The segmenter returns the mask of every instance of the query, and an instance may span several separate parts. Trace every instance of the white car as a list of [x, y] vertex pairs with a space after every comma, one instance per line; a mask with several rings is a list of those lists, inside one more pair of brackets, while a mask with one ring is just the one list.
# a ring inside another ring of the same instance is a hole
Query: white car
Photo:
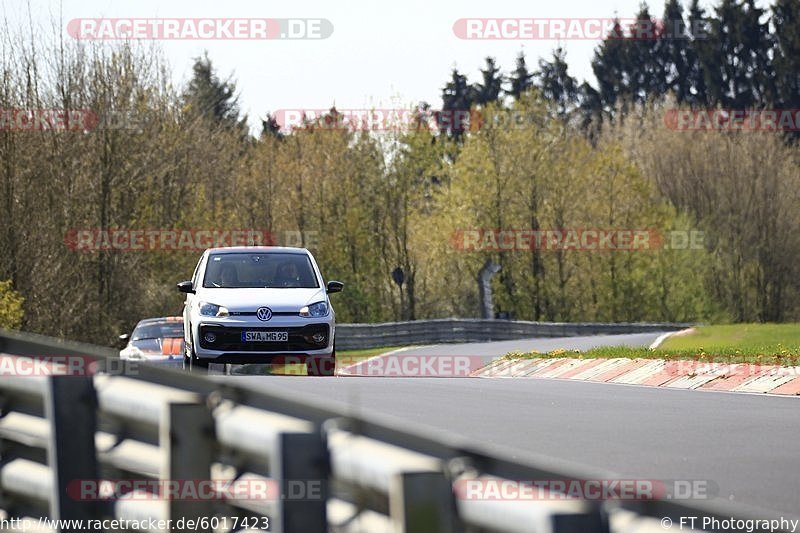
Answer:
[[192, 279], [178, 284], [178, 290], [186, 294], [184, 305], [184, 363], [189, 367], [207, 367], [209, 363], [236, 364], [253, 364], [306, 363], [308, 375], [333, 376], [335, 368], [335, 314], [328, 297], [330, 293], [340, 292], [344, 286], [341, 282], [331, 281], [326, 285], [312, 254], [303, 248], [249, 246], [207, 249], [202, 255], [195, 269]]

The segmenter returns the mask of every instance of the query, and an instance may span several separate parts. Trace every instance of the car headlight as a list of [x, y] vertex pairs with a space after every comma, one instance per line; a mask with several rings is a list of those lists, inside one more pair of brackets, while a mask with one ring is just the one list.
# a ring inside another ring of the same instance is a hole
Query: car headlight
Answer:
[[322, 317], [327, 316], [329, 311], [327, 302], [321, 301], [312, 304], [308, 306], [303, 307], [300, 311], [299, 315], [303, 317]]
[[225, 317], [229, 316], [229, 312], [227, 308], [215, 304], [204, 302], [199, 302], [199, 312], [201, 316], [220, 317]]

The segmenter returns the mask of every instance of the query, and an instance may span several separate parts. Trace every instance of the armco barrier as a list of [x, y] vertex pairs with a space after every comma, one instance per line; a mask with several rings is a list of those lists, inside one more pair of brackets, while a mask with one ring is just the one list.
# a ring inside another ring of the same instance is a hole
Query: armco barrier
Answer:
[[560, 337], [677, 331], [689, 326], [685, 324], [665, 323], [566, 323], [479, 319], [446, 318], [440, 319], [372, 324], [336, 324], [336, 338], [337, 350], [363, 349], [388, 346], [400, 346], [445, 343], [498, 341], [540, 337]]
[[[499, 448], [488, 448], [437, 430], [364, 414], [358, 417], [297, 399], [237, 386], [237, 377], [197, 375], [180, 370], [119, 361], [111, 350], [39, 336], [0, 330], [0, 478], [0, 529], [15, 529], [46, 531], [40, 519], [81, 520], [125, 520], [142, 530], [162, 530], [152, 521], [171, 520], [173, 531], [247, 531], [306, 532], [437, 532], [528, 531], [549, 533], [658, 531], [665, 516], [677, 523], [681, 516], [749, 519], [732, 506], [689, 505], [666, 499], [641, 501], [527, 500], [475, 500], [456, 497], [461, 483], [478, 480], [574, 480], [600, 478], [599, 473], [556, 471], [546, 464], [532, 464], [513, 459]], [[205, 481], [219, 482], [198, 497], [187, 497], [180, 488]], [[234, 487], [246, 489], [238, 497]]]

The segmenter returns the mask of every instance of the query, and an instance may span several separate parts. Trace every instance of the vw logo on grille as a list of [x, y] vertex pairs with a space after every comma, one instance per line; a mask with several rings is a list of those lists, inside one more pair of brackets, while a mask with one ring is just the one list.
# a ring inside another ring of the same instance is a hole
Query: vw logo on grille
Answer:
[[256, 314], [257, 318], [262, 321], [269, 321], [272, 316], [272, 312], [270, 308], [266, 307], [262, 307], [257, 309]]

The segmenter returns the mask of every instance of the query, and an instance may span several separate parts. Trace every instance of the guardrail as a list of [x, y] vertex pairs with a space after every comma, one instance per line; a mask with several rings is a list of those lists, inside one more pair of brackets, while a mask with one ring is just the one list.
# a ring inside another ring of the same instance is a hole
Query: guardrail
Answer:
[[[168, 519], [174, 531], [190, 530], [203, 531], [268, 530], [280, 532], [396, 532], [503, 531], [572, 532], [661, 531], [660, 518], [686, 516], [745, 517], [730, 508], [690, 505], [668, 500], [624, 501], [587, 501], [569, 498], [543, 501], [474, 500], [458, 497], [460, 483], [475, 481], [592, 479], [593, 473], [556, 471], [543, 464], [528, 464], [515, 460], [498, 448], [489, 450], [449, 434], [368, 416], [354, 417], [320, 405], [237, 386], [237, 377], [196, 375], [177, 370], [119, 361], [111, 350], [32, 335], [0, 331], [0, 491], [0, 519], [128, 520], [96, 529], [162, 530]], [[62, 526], [68, 532], [78, 527]]]
[[390, 346], [402, 346], [440, 343], [483, 342], [520, 339], [538, 337], [560, 337], [644, 333], [663, 331], [676, 331], [690, 326], [690, 324], [660, 323], [566, 323], [521, 321], [490, 319], [472, 319], [449, 318], [439, 319], [371, 324], [337, 324], [336, 329], [337, 350], [363, 349]]

